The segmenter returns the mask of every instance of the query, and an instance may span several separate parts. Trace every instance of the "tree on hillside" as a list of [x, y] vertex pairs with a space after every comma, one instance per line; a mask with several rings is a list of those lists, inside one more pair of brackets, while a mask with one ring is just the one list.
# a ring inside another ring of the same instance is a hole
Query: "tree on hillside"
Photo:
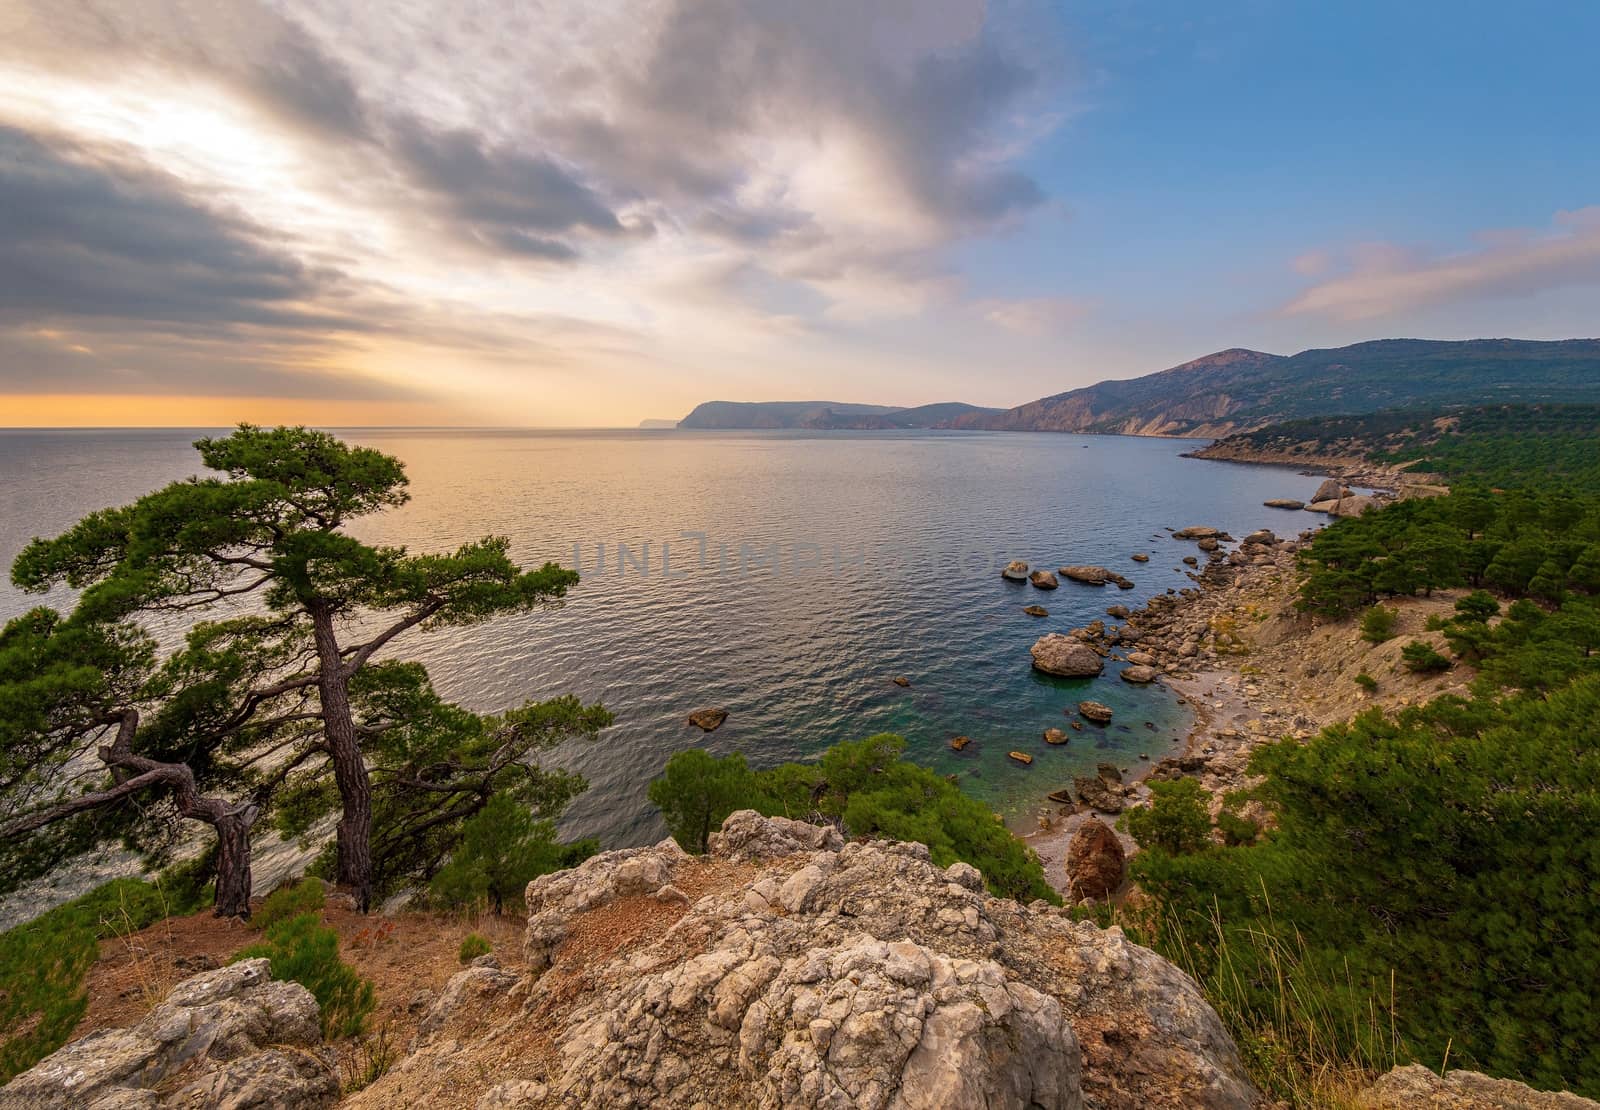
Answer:
[[[229, 788], [229, 774], [217, 758], [224, 729], [193, 728], [211, 692], [191, 688], [182, 699], [162, 698], [170, 674], [157, 666], [152, 638], [129, 622], [84, 623], [41, 608], [11, 621], [0, 635], [0, 833], [5, 843], [8, 884], [33, 877], [96, 841], [120, 835], [149, 844], [163, 815], [151, 803], [168, 803], [178, 817], [206, 823], [215, 831], [215, 908], [219, 916], [248, 915], [250, 891], [250, 835], [261, 807]], [[256, 717], [256, 708], [273, 700], [265, 689], [225, 711], [239, 724]], [[273, 726], [263, 721], [257, 735], [268, 736]], [[207, 704], [213, 716], [222, 719], [215, 702]]]
[[[188, 706], [235, 751], [275, 750], [278, 760], [255, 763], [256, 789], [270, 790], [291, 781], [301, 769], [325, 762], [339, 801], [334, 877], [367, 906], [374, 888], [373, 829], [375, 799], [370, 750], [378, 739], [358, 717], [358, 684], [377, 656], [410, 631], [468, 624], [557, 602], [579, 576], [551, 562], [527, 572], [509, 560], [505, 538], [485, 537], [448, 554], [430, 555], [362, 542], [343, 531], [351, 521], [408, 500], [401, 462], [374, 449], [348, 446], [328, 434], [301, 428], [264, 429], [242, 424], [230, 435], [196, 442], [205, 466], [224, 475], [175, 482], [125, 507], [95, 512], [58, 538], [30, 543], [12, 566], [14, 583], [37, 592], [61, 584], [83, 591], [71, 620], [77, 625], [112, 625], [164, 613], [219, 615], [165, 671], [174, 703]], [[256, 690], [242, 680], [264, 660], [270, 663], [271, 683]], [[256, 723], [263, 700], [273, 701], [272, 728], [287, 732], [268, 736]]]

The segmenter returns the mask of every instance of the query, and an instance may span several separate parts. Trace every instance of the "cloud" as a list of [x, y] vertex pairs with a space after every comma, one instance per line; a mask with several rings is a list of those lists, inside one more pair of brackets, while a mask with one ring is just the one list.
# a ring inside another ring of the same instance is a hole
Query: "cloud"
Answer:
[[1016, 300], [986, 300], [978, 302], [975, 307], [985, 321], [999, 327], [1026, 335], [1043, 336], [1058, 334], [1067, 330], [1090, 314], [1092, 306], [1088, 301], [1070, 297], [1042, 297]]
[[1479, 249], [1441, 256], [1386, 243], [1363, 244], [1344, 252], [1343, 272], [1308, 287], [1280, 310], [1282, 316], [1320, 315], [1349, 322], [1390, 316], [1442, 304], [1483, 299], [1532, 296], [1559, 288], [1600, 284], [1600, 206], [1556, 213], [1552, 228], [1542, 232], [1520, 229], [1482, 232]]

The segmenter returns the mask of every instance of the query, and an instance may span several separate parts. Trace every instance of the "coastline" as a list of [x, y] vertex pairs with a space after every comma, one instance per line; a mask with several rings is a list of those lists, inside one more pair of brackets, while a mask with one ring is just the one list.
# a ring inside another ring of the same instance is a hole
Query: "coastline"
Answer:
[[[1356, 619], [1329, 621], [1307, 616], [1293, 608], [1301, 580], [1297, 552], [1328, 519], [1318, 514], [1317, 522], [1285, 538], [1259, 532], [1236, 542], [1229, 536], [1210, 552], [1198, 553], [1191, 586], [1130, 612], [1125, 625], [1099, 631], [1092, 625], [1073, 632], [1121, 660], [1140, 652], [1154, 657], [1159, 681], [1176, 694], [1192, 716], [1180, 753], [1140, 767], [1124, 778], [1123, 810], [1148, 804], [1150, 779], [1195, 778], [1212, 796], [1213, 815], [1222, 808], [1224, 794], [1255, 784], [1247, 765], [1256, 748], [1282, 739], [1307, 740], [1326, 727], [1373, 707], [1388, 709], [1427, 701], [1445, 693], [1465, 693], [1475, 673], [1462, 664], [1441, 675], [1415, 675], [1401, 666], [1400, 649], [1413, 639], [1429, 639], [1443, 649], [1442, 635], [1425, 630], [1429, 616], [1449, 614], [1463, 590], [1435, 591], [1431, 597], [1397, 597], [1384, 603], [1398, 613], [1396, 636], [1380, 645], [1361, 640]], [[1072, 902], [1064, 861], [1074, 832], [1092, 815], [1113, 828], [1127, 856], [1139, 850], [1133, 840], [1115, 827], [1118, 816], [1081, 804], [1055, 807], [1023, 840], [1040, 856], [1049, 883]], [[1330, 465], [1330, 474], [1347, 483], [1374, 476], [1373, 471]], [[1359, 673], [1379, 678], [1374, 692], [1354, 682]], [[1260, 819], [1259, 803], [1248, 803], [1245, 814]], [[1289, 522], [1302, 510], [1279, 510]], [[1276, 459], [1228, 461], [1283, 463]]]

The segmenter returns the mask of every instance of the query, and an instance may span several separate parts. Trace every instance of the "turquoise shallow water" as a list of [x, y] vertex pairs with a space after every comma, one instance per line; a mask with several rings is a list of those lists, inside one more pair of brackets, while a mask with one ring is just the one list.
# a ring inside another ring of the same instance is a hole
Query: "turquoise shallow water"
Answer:
[[[509, 535], [518, 560], [577, 562], [585, 580], [561, 608], [413, 639], [405, 652], [427, 662], [441, 691], [481, 711], [568, 691], [605, 702], [618, 719], [596, 744], [571, 744], [551, 761], [583, 771], [592, 784], [563, 823], [571, 835], [598, 835], [608, 847], [645, 842], [662, 834], [644, 789], [673, 751], [693, 745], [745, 753], [755, 765], [811, 756], [835, 742], [889, 730], [906, 736], [912, 758], [950, 774], [1022, 826], [1051, 791], [1103, 760], [1131, 768], [1170, 753], [1187, 728], [1187, 712], [1166, 689], [1121, 683], [1113, 666], [1098, 680], [1053, 680], [1030, 670], [1028, 648], [1036, 638], [1187, 583], [1178, 560], [1194, 551], [1161, 529], [1205, 522], [1241, 534], [1262, 526], [1293, 532], [1312, 518], [1262, 507], [1265, 498], [1303, 495], [1311, 483], [1289, 470], [1180, 459], [1192, 441], [1006, 433], [521, 432], [362, 430], [343, 434], [402, 457], [412, 478], [412, 504], [359, 525], [362, 536], [423, 550], [446, 548], [487, 532]], [[57, 533], [90, 509], [123, 502], [195, 469], [189, 431], [0, 432], [0, 559], [7, 564], [31, 535]], [[1012, 557], [1043, 567], [1099, 562], [1136, 581], [1132, 591], [1063, 584], [1050, 593], [1001, 580], [998, 570]], [[1040, 735], [1085, 696], [1117, 709], [1112, 727], [1073, 732], [1068, 746], [1048, 747]], [[731, 710], [727, 724], [707, 737], [684, 723], [689, 711], [714, 704]], [[0, 586], [0, 619], [38, 602]], [[947, 746], [960, 733], [975, 741], [963, 754]], [[1009, 761], [1010, 749], [1034, 755], [1029, 768]], [[1022, 613], [1031, 602], [1051, 610], [1044, 620]], [[1133, 551], [1150, 552], [1148, 565], [1129, 561]]]

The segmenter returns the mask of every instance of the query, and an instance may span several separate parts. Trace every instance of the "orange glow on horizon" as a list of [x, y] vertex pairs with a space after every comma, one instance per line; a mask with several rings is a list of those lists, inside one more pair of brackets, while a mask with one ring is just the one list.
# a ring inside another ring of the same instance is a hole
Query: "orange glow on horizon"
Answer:
[[265, 425], [300, 424], [327, 426], [434, 426], [462, 424], [459, 415], [435, 403], [340, 400], [301, 398], [128, 395], [0, 395], [0, 427], [21, 428], [60, 427], [229, 427], [243, 421]]

